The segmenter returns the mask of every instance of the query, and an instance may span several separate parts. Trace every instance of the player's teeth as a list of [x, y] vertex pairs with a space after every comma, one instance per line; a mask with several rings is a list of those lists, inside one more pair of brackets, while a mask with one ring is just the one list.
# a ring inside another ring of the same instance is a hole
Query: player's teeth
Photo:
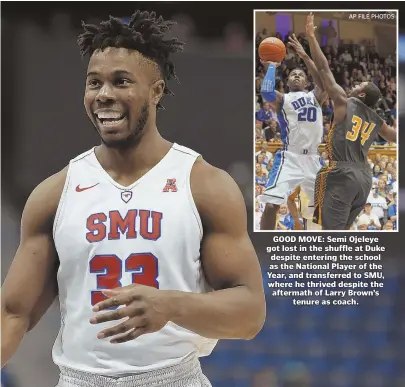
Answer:
[[122, 119], [118, 119], [110, 120], [112, 119], [104, 120], [103, 118], [102, 123], [105, 125], [114, 125], [122, 121]]
[[120, 119], [121, 117], [122, 116], [118, 113], [99, 113], [98, 116], [99, 119]]

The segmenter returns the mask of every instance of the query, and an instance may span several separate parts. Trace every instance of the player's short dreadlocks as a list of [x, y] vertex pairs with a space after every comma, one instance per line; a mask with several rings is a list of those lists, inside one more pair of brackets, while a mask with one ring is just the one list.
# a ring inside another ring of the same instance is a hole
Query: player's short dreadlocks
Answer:
[[[91, 55], [98, 49], [103, 50], [108, 47], [132, 49], [137, 51], [158, 65], [165, 84], [164, 94], [174, 95], [167, 86], [167, 81], [171, 79], [178, 80], [173, 62], [169, 59], [169, 55], [183, 50], [184, 43], [175, 38], [169, 39], [164, 39], [164, 34], [177, 22], [171, 21], [164, 21], [162, 16], [156, 17], [156, 12], [141, 11], [137, 10], [131, 17], [128, 25], [118, 18], [110, 16], [109, 20], [101, 22], [98, 26], [89, 24], [82, 23], [84, 32], [79, 35], [78, 42], [82, 56]], [[162, 109], [160, 102], [156, 108]]]

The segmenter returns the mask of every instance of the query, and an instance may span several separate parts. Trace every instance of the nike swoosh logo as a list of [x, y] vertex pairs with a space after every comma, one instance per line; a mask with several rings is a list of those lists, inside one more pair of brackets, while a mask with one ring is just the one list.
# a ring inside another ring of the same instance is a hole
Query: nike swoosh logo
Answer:
[[77, 185], [76, 190], [76, 192], [82, 192], [86, 190], [90, 189], [98, 185], [99, 183], [96, 184], [88, 187], [85, 187], [81, 188], [80, 185]]

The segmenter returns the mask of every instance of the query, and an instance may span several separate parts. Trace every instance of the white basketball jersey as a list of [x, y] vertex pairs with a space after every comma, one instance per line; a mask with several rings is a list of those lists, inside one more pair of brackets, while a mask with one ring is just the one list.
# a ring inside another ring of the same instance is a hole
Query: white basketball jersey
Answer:
[[70, 162], [65, 185], [54, 222], [54, 239], [60, 262], [58, 278], [61, 313], [61, 328], [53, 350], [53, 359], [57, 365], [103, 375], [118, 375], [148, 371], [176, 364], [192, 352], [203, 357], [211, 352], [217, 341], [204, 338], [171, 322], [158, 332], [144, 335], [127, 343], [111, 344], [108, 339], [97, 339], [98, 332], [107, 327], [118, 325], [118, 321], [93, 325], [88, 322], [94, 314], [91, 307], [105, 297], [100, 290], [137, 283], [156, 287], [160, 289], [202, 293], [210, 290], [205, 282], [200, 261], [200, 244], [202, 236], [202, 224], [190, 190], [190, 174], [194, 163], [199, 155], [190, 149], [174, 144], [165, 157], [153, 168], [129, 187], [122, 186], [113, 180], [101, 166], [95, 155], [94, 149], [87, 151]]
[[285, 145], [285, 149], [299, 149], [316, 150], [322, 140], [323, 134], [323, 119], [322, 110], [313, 92], [302, 92], [292, 92], [284, 94], [282, 107], [278, 116], [281, 132], [281, 139]]

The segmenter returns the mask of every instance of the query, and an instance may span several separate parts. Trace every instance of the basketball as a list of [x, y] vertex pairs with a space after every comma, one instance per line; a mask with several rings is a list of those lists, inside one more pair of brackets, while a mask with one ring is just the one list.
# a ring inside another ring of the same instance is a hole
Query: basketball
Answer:
[[274, 37], [270, 37], [263, 40], [260, 44], [258, 48], [259, 57], [264, 61], [268, 61], [280, 63], [285, 57], [286, 53], [286, 48], [284, 44], [280, 39]]

